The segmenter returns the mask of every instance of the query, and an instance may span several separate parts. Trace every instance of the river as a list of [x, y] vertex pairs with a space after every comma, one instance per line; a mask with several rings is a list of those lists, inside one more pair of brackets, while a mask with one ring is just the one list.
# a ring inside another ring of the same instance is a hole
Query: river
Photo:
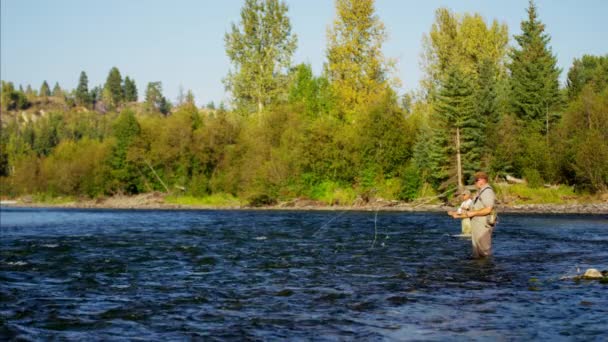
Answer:
[[608, 269], [608, 217], [604, 215], [532, 215], [502, 214], [494, 235], [494, 257], [481, 261], [470, 258], [470, 240], [452, 236], [459, 233], [460, 223], [441, 213], [291, 211], [129, 210], [106, 210], [11, 208], [0, 209], [0, 339], [49, 340], [117, 340], [126, 339], [163, 340], [217, 339], [222, 340], [538, 340], [603, 340], [608, 328], [608, 285], [599, 282], [561, 279], [582, 273], [586, 268]]

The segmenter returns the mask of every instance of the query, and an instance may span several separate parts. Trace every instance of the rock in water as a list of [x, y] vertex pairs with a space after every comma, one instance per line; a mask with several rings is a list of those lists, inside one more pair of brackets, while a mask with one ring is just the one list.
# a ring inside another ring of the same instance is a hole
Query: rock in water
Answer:
[[590, 268], [591, 269], [587, 269], [583, 276], [583, 278], [590, 279], [598, 279], [603, 277], [602, 273], [600, 272], [596, 269]]

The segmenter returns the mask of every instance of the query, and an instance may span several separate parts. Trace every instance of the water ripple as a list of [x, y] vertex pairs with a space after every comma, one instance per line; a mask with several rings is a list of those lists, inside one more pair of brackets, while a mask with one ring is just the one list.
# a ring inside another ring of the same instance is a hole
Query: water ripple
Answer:
[[460, 230], [457, 222], [435, 213], [378, 213], [376, 241], [374, 245], [374, 212], [164, 211], [13, 209], [2, 208], [0, 263], [0, 339], [38, 340], [42, 339], [81, 340], [146, 339], [154, 340], [225, 339], [279, 340], [292, 339], [364, 340], [523, 339], [599, 339], [608, 324], [606, 286], [597, 282], [578, 282], [560, 279], [565, 275], [574, 275], [589, 267], [607, 269], [608, 220], [601, 216], [503, 215], [495, 236], [495, 257], [482, 261], [470, 259], [470, 240], [451, 237]]

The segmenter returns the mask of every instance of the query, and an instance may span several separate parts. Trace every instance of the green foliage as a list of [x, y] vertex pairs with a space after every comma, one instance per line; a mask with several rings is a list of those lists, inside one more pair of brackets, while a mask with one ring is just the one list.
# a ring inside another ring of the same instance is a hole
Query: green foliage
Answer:
[[561, 152], [561, 160], [562, 172], [571, 184], [577, 184], [582, 188], [587, 188], [593, 191], [605, 191], [608, 187], [608, 99], [608, 88], [599, 94], [595, 92], [592, 85], [586, 85], [578, 97], [570, 104], [565, 113], [557, 133], [559, 143], [558, 148]]
[[573, 187], [563, 185], [555, 188], [543, 188], [545, 187], [533, 188], [524, 184], [508, 185], [495, 184], [493, 187], [496, 191], [498, 200], [502, 203], [507, 203], [516, 205], [521, 204], [546, 203], [559, 204], [576, 203], [577, 197]]
[[387, 95], [386, 99], [372, 107], [368, 112], [360, 115], [353, 128], [355, 132], [356, 141], [354, 141], [360, 162], [359, 169], [374, 169], [377, 175], [390, 178], [397, 176], [398, 172], [401, 167], [411, 156], [411, 150], [414, 140], [415, 135], [408, 131], [404, 116], [397, 106], [395, 98]]
[[117, 67], [113, 67], [110, 71], [106, 80], [103, 90], [102, 99], [103, 97], [104, 102], [112, 108], [117, 108], [123, 103], [124, 97], [122, 86], [122, 77]]
[[88, 106], [92, 101], [88, 88], [88, 78], [85, 72], [83, 70], [80, 75], [78, 85], [75, 92], [75, 98], [78, 105], [84, 106]]
[[222, 193], [218, 193], [207, 196], [169, 196], [165, 197], [165, 202], [167, 203], [190, 206], [210, 206], [215, 208], [218, 207], [240, 207], [241, 204], [238, 198], [230, 194]]
[[170, 104], [167, 100], [162, 94], [162, 82], [150, 82], [147, 86], [145, 98], [146, 105], [149, 111], [157, 111], [161, 113], [166, 115], [170, 112], [171, 108]]
[[329, 205], [351, 205], [356, 200], [356, 193], [350, 186], [332, 181], [324, 181], [310, 188], [309, 197], [313, 199], [321, 201]]
[[[0, 136], [0, 170], [2, 196], [36, 194], [66, 198], [147, 191], [179, 191], [184, 196], [167, 197], [168, 202], [187, 205], [240, 206], [237, 196], [253, 205], [266, 205], [299, 197], [315, 199], [331, 205], [349, 205], [378, 198], [442, 203], [438, 193], [451, 189], [460, 175], [457, 161], [460, 154], [463, 182], [470, 182], [472, 173], [482, 168], [498, 176], [511, 175], [528, 179], [528, 186], [499, 187], [502, 203], [567, 203], [582, 192], [602, 192], [608, 190], [608, 85], [607, 56], [576, 58], [568, 75], [568, 88], [558, 91], [555, 58], [548, 47], [549, 39], [537, 17], [535, 5], [531, 3], [507, 73], [505, 65], [508, 35], [506, 26], [493, 21], [490, 25], [478, 14], [457, 15], [440, 8], [425, 42], [425, 74], [421, 90], [404, 95], [399, 103], [390, 75], [391, 63], [380, 53], [385, 37], [384, 26], [375, 13], [373, 0], [340, 0], [336, 2], [337, 18], [328, 33], [327, 63], [323, 75], [315, 76], [310, 65], [302, 64], [289, 68], [295, 45], [286, 5], [278, 0], [246, 0], [239, 21], [225, 37], [227, 51], [233, 66], [225, 82], [234, 97], [235, 111], [227, 111], [224, 103], [198, 111], [191, 91], [184, 97], [182, 89], [175, 109], [163, 95], [161, 82], [151, 82], [146, 89], [145, 103], [137, 103], [136, 82], [127, 76], [123, 83], [118, 68], [112, 68], [103, 87], [89, 88], [86, 73], [81, 72], [77, 89], [51, 98], [46, 81], [38, 94], [28, 86], [26, 92], [2, 81], [2, 130]], [[570, 185], [546, 190], [544, 183]], [[562, 97], [569, 102], [560, 113]], [[258, 111], [255, 116], [241, 115]], [[53, 94], [61, 92], [57, 84]]]
[[572, 66], [568, 72], [567, 83], [567, 92], [569, 100], [574, 100], [581, 92], [586, 84], [591, 84], [595, 93], [601, 93], [608, 85], [608, 55], [600, 56], [585, 55], [580, 59], [575, 58]]
[[382, 45], [386, 39], [386, 34], [384, 25], [375, 13], [374, 1], [366, 0], [337, 0], [335, 3], [337, 16], [328, 32], [327, 62], [325, 66], [325, 72], [329, 81], [331, 93], [335, 98], [334, 102], [339, 115], [345, 117], [349, 120], [353, 120], [353, 116], [382, 97], [388, 85], [389, 71], [392, 67], [392, 63], [385, 59], [382, 52]]
[[109, 159], [109, 163], [113, 183], [111, 187], [111, 191], [124, 191], [131, 194], [138, 193], [142, 185], [140, 183], [140, 166], [128, 157], [129, 151], [140, 134], [141, 129], [139, 124], [136, 119], [133, 111], [127, 109], [122, 111], [114, 123], [112, 135], [115, 139]]
[[312, 117], [324, 114], [329, 113], [333, 107], [329, 86], [327, 79], [323, 77], [314, 77], [310, 64], [300, 64], [291, 70], [291, 84], [289, 90], [289, 103], [302, 106], [302, 109], [306, 115]]
[[417, 198], [421, 188], [422, 184], [422, 179], [420, 174], [418, 168], [414, 162], [410, 161], [406, 165], [402, 173], [402, 186], [397, 198], [401, 200], [412, 201]]
[[48, 84], [46, 80], [42, 82], [42, 84], [39, 91], [39, 96], [45, 98], [51, 96], [51, 92]]
[[[428, 97], [432, 99], [438, 92], [444, 78], [448, 75], [451, 68], [457, 68], [473, 79], [491, 76], [499, 78], [504, 76], [508, 37], [508, 30], [506, 24], [500, 24], [494, 19], [491, 25], [485, 23], [484, 19], [479, 13], [458, 15], [445, 8], [438, 8], [435, 13], [435, 20], [428, 35], [423, 37], [423, 66], [425, 73], [425, 77], [422, 82], [423, 89]], [[483, 76], [482, 72], [492, 71], [494, 75]]]
[[559, 82], [558, 78], [561, 71], [557, 66], [557, 60], [548, 45], [550, 40], [549, 35], [544, 32], [546, 26], [538, 20], [535, 4], [530, 0], [528, 11], [528, 20], [521, 22], [522, 34], [514, 36], [520, 47], [512, 50], [511, 57], [512, 61], [509, 67], [511, 74], [512, 95], [511, 95], [513, 110], [528, 125], [534, 126], [537, 131], [547, 134], [549, 125], [556, 120], [554, 110], [560, 103]]
[[225, 80], [226, 87], [230, 90], [239, 109], [246, 113], [256, 111], [260, 114], [265, 106], [279, 100], [285, 95], [287, 78], [284, 76], [291, 63], [291, 58], [296, 47], [297, 37], [291, 33], [291, 24], [287, 15], [288, 7], [284, 2], [277, 0], [246, 0], [241, 10], [241, 20], [239, 24], [232, 24], [231, 32], [225, 35], [226, 52], [231, 61], [234, 69], [230, 71]]
[[64, 94], [63, 90], [61, 88], [58, 83], [59, 82], [56, 82], [53, 88], [52, 92], [52, 96], [57, 97], [62, 97]]
[[475, 103], [475, 89], [471, 78], [456, 68], [452, 68], [441, 87], [436, 105], [436, 111], [433, 115], [433, 131], [430, 143], [429, 159], [431, 175], [434, 185], [440, 188], [444, 188], [451, 184], [455, 185], [454, 179], [459, 184], [457, 177], [459, 171], [457, 161], [460, 156], [463, 181], [471, 177], [480, 167], [481, 156], [483, 148], [485, 121], [482, 116], [477, 114]]
[[2, 111], [8, 111], [26, 109], [32, 105], [24, 92], [14, 89], [12, 82], [8, 82], [2, 81], [1, 94], [0, 100], [2, 105]]
[[85, 138], [77, 142], [70, 140], [64, 140], [55, 148], [50, 156], [43, 160], [41, 171], [43, 176], [46, 181], [46, 192], [53, 195], [61, 195], [84, 194], [90, 197], [95, 197], [104, 193], [105, 189], [106, 179], [108, 171], [105, 162], [110, 150], [108, 143], [103, 143]]
[[535, 169], [527, 168], [523, 170], [523, 177], [527, 180], [529, 188], [535, 189], [539, 188], [543, 186], [544, 182], [539, 171]]
[[125, 102], [136, 102], [138, 98], [137, 88], [134, 80], [131, 79], [127, 76], [124, 81], [123, 90]]

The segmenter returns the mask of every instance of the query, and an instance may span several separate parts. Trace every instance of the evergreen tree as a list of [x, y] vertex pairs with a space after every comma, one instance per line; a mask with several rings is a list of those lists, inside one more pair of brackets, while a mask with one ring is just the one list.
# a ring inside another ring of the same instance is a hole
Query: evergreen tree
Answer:
[[256, 111], [260, 113], [265, 106], [280, 99], [286, 91], [286, 79], [285, 75], [291, 63], [291, 58], [296, 47], [296, 36], [291, 34], [291, 24], [287, 15], [288, 7], [284, 2], [277, 0], [246, 0], [241, 12], [241, 21], [238, 26], [233, 23], [231, 31], [225, 35], [226, 52], [234, 67], [229, 73], [225, 80], [226, 87], [231, 91], [238, 108], [247, 112]]
[[49, 97], [51, 94], [49, 86], [46, 80], [42, 83], [39, 93], [39, 96], [42, 97]]
[[497, 81], [495, 69], [495, 65], [490, 60], [485, 60], [480, 63], [478, 73], [477, 86], [475, 91], [476, 109], [479, 119], [487, 125], [495, 125], [498, 121], [500, 117], [497, 96]]
[[127, 76], [124, 81], [124, 98], [126, 102], [136, 102], [138, 99], [137, 88], [134, 80], [131, 79]]
[[56, 82], [53, 88], [52, 92], [52, 96], [55, 97], [59, 97], [63, 96], [63, 92], [61, 88], [58, 83], [59, 82]]
[[141, 129], [139, 124], [136, 119], [134, 113], [130, 110], [123, 110], [113, 125], [113, 135], [117, 140], [113, 148], [110, 159], [110, 166], [112, 170], [112, 175], [117, 183], [115, 187], [117, 191], [124, 190], [132, 194], [138, 192], [138, 182], [139, 174], [134, 163], [128, 159], [128, 151], [140, 133]]
[[106, 102], [110, 106], [116, 108], [122, 103], [124, 98], [122, 86], [122, 78], [118, 68], [114, 67], [110, 70], [106, 82], [104, 86], [103, 95], [104, 102]]
[[28, 84], [25, 91], [25, 95], [26, 95], [28, 99], [31, 99], [36, 96], [36, 94], [32, 88], [30, 84]]
[[540, 22], [537, 15], [537, 9], [534, 2], [530, 0], [528, 10], [528, 19], [521, 23], [522, 34], [514, 36], [520, 48], [513, 50], [511, 56], [512, 62], [509, 67], [511, 72], [512, 104], [514, 112], [537, 132], [548, 133], [549, 125], [552, 120], [551, 113], [560, 100], [559, 85], [558, 79], [561, 71], [556, 67], [557, 59], [552, 53], [549, 44], [550, 38], [545, 32], [545, 25]]
[[332, 93], [336, 98], [340, 115], [349, 115], [354, 113], [378, 99], [387, 86], [387, 74], [390, 64], [385, 59], [382, 53], [382, 45], [386, 39], [385, 27], [376, 14], [373, 0], [336, 0], [336, 7], [337, 17], [328, 33], [327, 63], [325, 69], [330, 85]]
[[483, 149], [484, 120], [480, 117], [476, 108], [475, 89], [472, 78], [454, 66], [441, 86], [437, 99], [436, 110], [433, 114], [433, 131], [431, 142], [430, 160], [432, 173], [431, 177], [436, 185], [442, 188], [455, 181], [461, 190], [464, 184], [480, 167], [481, 154]]
[[185, 98], [185, 103], [189, 105], [195, 106], [195, 98], [193, 93], [192, 90], [188, 90], [186, 95]]
[[90, 96], [88, 88], [88, 79], [85, 71], [81, 71], [77, 88], [75, 94], [77, 104], [82, 106], [86, 106], [90, 103], [92, 99]]
[[171, 109], [171, 105], [169, 101], [163, 96], [162, 91], [162, 82], [149, 82], [146, 90], [145, 101], [148, 110], [154, 111], [158, 111], [165, 115], [169, 113]]

